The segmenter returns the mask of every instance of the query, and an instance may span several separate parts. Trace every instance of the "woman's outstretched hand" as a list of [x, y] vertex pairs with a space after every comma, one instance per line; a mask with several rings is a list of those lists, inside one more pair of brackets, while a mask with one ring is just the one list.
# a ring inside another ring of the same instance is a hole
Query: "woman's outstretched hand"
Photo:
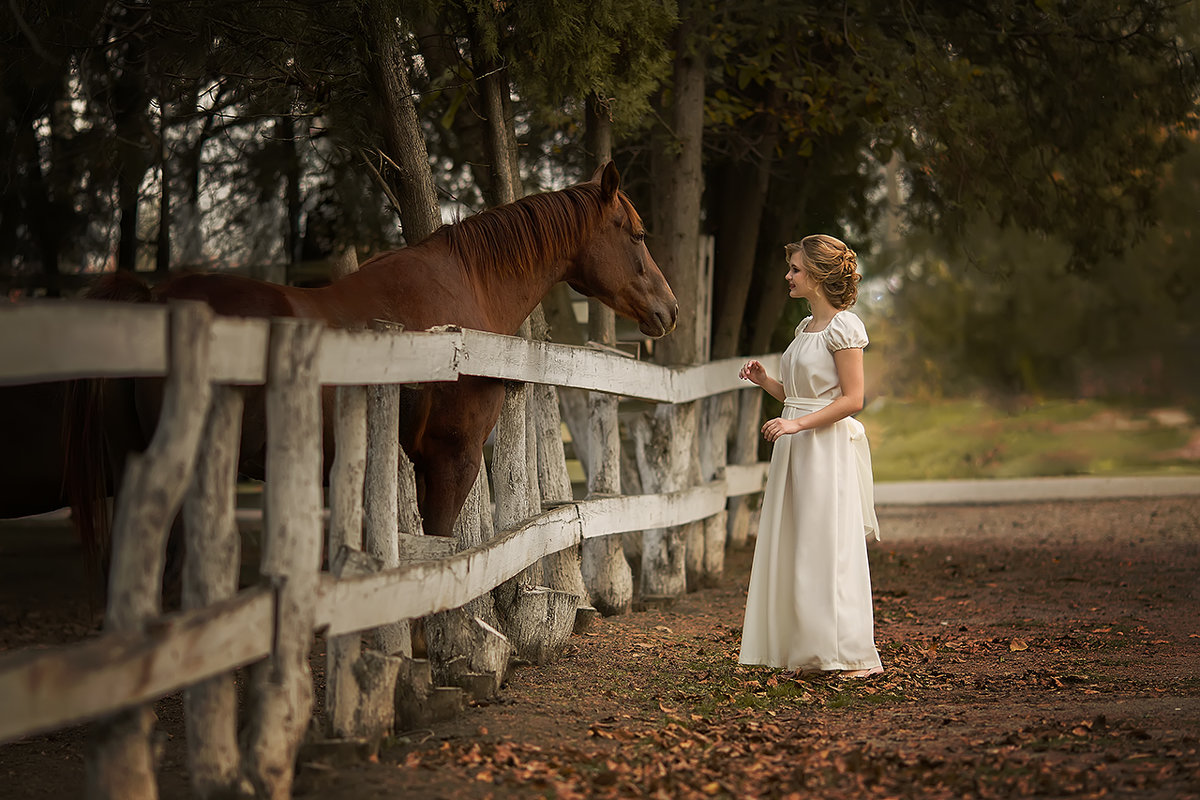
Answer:
[[741, 379], [748, 380], [757, 385], [761, 386], [768, 376], [764, 366], [758, 360], [750, 360], [740, 369], [739, 376]]
[[792, 419], [774, 418], [765, 423], [761, 430], [764, 437], [768, 442], [774, 442], [782, 436], [798, 433], [803, 429], [798, 420]]

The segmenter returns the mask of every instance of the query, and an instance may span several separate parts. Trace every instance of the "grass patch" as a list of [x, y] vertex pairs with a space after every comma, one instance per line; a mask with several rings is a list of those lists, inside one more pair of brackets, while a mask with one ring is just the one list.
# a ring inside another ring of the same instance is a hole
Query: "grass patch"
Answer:
[[1053, 400], [1034, 403], [1013, 411], [978, 399], [911, 402], [880, 397], [859, 416], [871, 439], [875, 478], [880, 481], [970, 478], [1005, 478], [1066, 475], [1173, 474], [1200, 474], [1200, 461], [1168, 455], [1185, 446], [1198, 429], [1195, 424], [1165, 424], [1154, 408], [1135, 407], [1090, 400]]
[[894, 687], [881, 689], [869, 682], [841, 680], [836, 674], [806, 676], [796, 680], [787, 670], [750, 670], [732, 665], [713, 668], [712, 664], [698, 664], [685, 671], [681, 683], [677, 685], [676, 697], [687, 705], [689, 712], [707, 720], [720, 715], [722, 709], [732, 708], [771, 711], [806, 708], [841, 708], [900, 703], [908, 700], [901, 690]]

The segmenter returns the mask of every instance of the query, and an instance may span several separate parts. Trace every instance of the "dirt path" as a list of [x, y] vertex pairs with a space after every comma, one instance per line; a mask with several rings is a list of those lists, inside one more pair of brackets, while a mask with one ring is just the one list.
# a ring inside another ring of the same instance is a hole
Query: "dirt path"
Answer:
[[[868, 682], [823, 677], [797, 680], [779, 671], [735, 664], [750, 553], [732, 553], [720, 585], [689, 595], [673, 609], [602, 620], [551, 666], [517, 668], [498, 702], [471, 708], [455, 721], [396, 736], [373, 764], [301, 764], [296, 797], [344, 798], [631, 797], [1077, 797], [1200, 798], [1200, 498], [882, 510], [885, 540], [871, 547], [878, 641], [888, 673]], [[0, 747], [0, 797], [76, 796], [82, 783], [79, 730]], [[163, 701], [163, 797], [186, 797], [176, 700]], [[43, 609], [38, 625], [15, 624], [7, 574], [0, 592], [0, 645], [24, 644], [32, 628], [64, 625], [61, 612]]]

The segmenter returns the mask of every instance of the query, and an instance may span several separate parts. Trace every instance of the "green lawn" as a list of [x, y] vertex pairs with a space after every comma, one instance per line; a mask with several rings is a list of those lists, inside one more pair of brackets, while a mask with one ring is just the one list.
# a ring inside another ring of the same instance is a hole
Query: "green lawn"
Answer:
[[1004, 409], [980, 400], [949, 400], [914, 402], [879, 397], [858, 416], [869, 432], [875, 477], [879, 481], [900, 480], [1086, 475], [1200, 474], [1200, 428], [1189, 414], [1177, 407], [1138, 407], [1092, 401], [1042, 401], [1016, 410]]

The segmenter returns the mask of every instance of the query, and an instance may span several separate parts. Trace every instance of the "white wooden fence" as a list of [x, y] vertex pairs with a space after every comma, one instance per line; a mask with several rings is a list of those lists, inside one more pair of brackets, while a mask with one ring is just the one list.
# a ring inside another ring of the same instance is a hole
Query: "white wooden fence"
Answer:
[[[10, 653], [0, 659], [0, 742], [93, 720], [103, 736], [91, 770], [91, 792], [100, 796], [153, 797], [149, 702], [186, 688], [192, 783], [199, 795], [235, 789], [275, 797], [289, 797], [293, 762], [313, 708], [308, 654], [315, 631], [332, 639], [464, 606], [545, 557], [593, 538], [695, 522], [721, 513], [728, 499], [762, 489], [763, 464], [728, 465], [719, 479], [664, 494], [606, 497], [556, 505], [470, 549], [385, 569], [320, 569], [323, 538], [319, 394], [321, 385], [353, 387], [453, 380], [465, 374], [584, 389], [663, 403], [685, 403], [746, 387], [737, 377], [740, 358], [676, 371], [609, 353], [466, 330], [423, 332], [347, 332], [295, 320], [246, 320], [216, 317], [195, 303], [155, 306], [96, 303], [45, 303], [0, 311], [0, 385], [94, 377], [167, 376], [164, 412], [150, 449], [131, 465], [115, 511], [113, 560], [105, 632], [96, 638], [57, 649]], [[268, 458], [260, 584], [238, 591], [233, 471], [240, 420], [240, 394], [226, 387], [258, 384], [267, 386]], [[158, 605], [165, 537], [181, 501], [188, 531], [183, 611], [164, 615]], [[362, 531], [363, 468], [344, 460], [334, 465], [330, 529]], [[243, 740], [237, 740], [232, 672], [248, 666]], [[339, 403], [339, 430], [361, 430], [366, 402]], [[337, 458], [362, 458], [363, 440], [349, 435]], [[363, 540], [331, 537], [357, 550]], [[757, 425], [743, 426], [743, 434], [755, 438]]]

